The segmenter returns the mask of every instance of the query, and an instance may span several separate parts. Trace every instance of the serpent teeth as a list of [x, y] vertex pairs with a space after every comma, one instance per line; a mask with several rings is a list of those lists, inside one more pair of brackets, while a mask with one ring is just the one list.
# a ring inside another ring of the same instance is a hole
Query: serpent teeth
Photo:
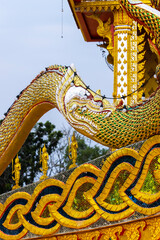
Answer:
[[106, 118], [110, 116], [111, 112], [108, 112], [105, 116], [104, 118]]
[[86, 89], [85, 94], [86, 96], [90, 96], [90, 94]]
[[85, 107], [84, 107], [82, 108], [82, 112], [84, 112], [88, 109]]
[[76, 109], [77, 105], [75, 103], [70, 109], [70, 111], [72, 111]]

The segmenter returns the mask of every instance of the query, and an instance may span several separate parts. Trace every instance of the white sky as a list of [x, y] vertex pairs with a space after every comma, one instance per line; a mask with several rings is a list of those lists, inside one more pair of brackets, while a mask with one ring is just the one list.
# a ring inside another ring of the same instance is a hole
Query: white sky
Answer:
[[[13, 102], [20, 91], [28, 85], [36, 75], [46, 67], [55, 64], [69, 65], [73, 62], [76, 67], [77, 71], [82, 78], [84, 82], [94, 90], [101, 89], [103, 94], [112, 97], [113, 81], [113, 74], [106, 64], [99, 47], [96, 46], [96, 43], [89, 43], [85, 42], [80, 30], [78, 30], [70, 9], [67, 0], [64, 0], [63, 29], [63, 38], [61, 38], [61, 0], [0, 0], [0, 84], [0, 119], [4, 118], [4, 114]], [[65, 123], [64, 119], [55, 108], [42, 117], [41, 121], [50, 120], [59, 130]]]

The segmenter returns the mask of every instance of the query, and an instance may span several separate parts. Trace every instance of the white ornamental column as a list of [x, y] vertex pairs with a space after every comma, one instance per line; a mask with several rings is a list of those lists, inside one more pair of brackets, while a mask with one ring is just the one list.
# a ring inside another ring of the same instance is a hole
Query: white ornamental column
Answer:
[[[125, 12], [121, 9], [115, 12], [114, 17], [114, 88], [113, 97], [120, 97], [127, 96], [129, 93], [129, 87], [131, 79], [131, 43], [132, 25], [132, 21]], [[123, 100], [125, 104], [129, 104], [130, 100], [128, 97]]]

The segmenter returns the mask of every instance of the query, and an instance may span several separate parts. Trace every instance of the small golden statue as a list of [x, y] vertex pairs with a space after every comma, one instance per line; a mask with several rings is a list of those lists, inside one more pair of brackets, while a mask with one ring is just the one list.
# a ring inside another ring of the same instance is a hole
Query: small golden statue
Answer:
[[47, 150], [44, 143], [44, 147], [42, 149], [42, 154], [41, 152], [41, 148], [40, 151], [40, 163], [42, 163], [42, 170], [40, 167], [40, 171], [44, 172], [43, 173], [43, 174], [40, 178], [40, 180], [43, 180], [47, 178], [48, 163], [49, 157], [49, 153], [48, 155]]
[[75, 132], [73, 132], [71, 145], [70, 142], [70, 137], [69, 140], [69, 157], [72, 161], [72, 163], [69, 167], [69, 169], [76, 167], [77, 165], [76, 166], [77, 152], [78, 144], [75, 137]]
[[12, 190], [20, 188], [19, 184], [20, 176], [21, 165], [19, 161], [18, 154], [17, 157], [16, 156], [14, 167], [13, 164], [13, 159], [12, 162], [12, 176], [14, 173], [14, 177], [13, 175], [12, 178], [15, 182], [15, 184], [12, 188]]

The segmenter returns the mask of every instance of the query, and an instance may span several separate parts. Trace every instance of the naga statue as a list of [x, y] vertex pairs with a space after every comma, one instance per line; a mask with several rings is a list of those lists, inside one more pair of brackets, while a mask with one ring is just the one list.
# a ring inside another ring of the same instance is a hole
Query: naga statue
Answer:
[[[36, 77], [27, 88], [22, 91], [7, 113], [0, 127], [0, 173], [1, 175], [12, 159], [17, 153], [23, 144], [31, 129], [42, 115], [53, 108], [57, 108], [63, 115], [73, 128], [84, 135], [99, 143], [112, 148], [120, 148], [139, 141], [143, 140], [160, 133], [160, 87], [147, 99], [133, 106], [114, 105], [109, 103], [105, 96], [101, 96], [99, 92], [95, 92], [85, 85], [75, 70], [74, 66], [67, 67], [65, 66], [55, 65], [47, 68]], [[138, 1], [133, 2], [125, 0], [121, 0], [122, 5], [130, 16], [144, 25], [153, 33], [156, 39], [155, 49], [159, 52], [160, 44], [160, 12]], [[160, 67], [157, 67], [157, 81], [160, 82], [159, 71]]]
[[[71, 170], [70, 176], [62, 176], [68, 179], [64, 182], [58, 179], [43, 179], [47, 176], [41, 178], [42, 182], [38, 183], [32, 194], [24, 191], [13, 192], [5, 201], [2, 196], [3, 203], [0, 203], [0, 239], [19, 239], [29, 232], [38, 235], [45, 235], [49, 236], [59, 230], [61, 226], [71, 229], [78, 229], [85, 228], [96, 222], [101, 218], [105, 219], [104, 225], [109, 225], [101, 232], [94, 228], [94, 235], [88, 231], [84, 238], [80, 234], [78, 238], [71, 232], [72, 236], [53, 236], [53, 239], [118, 239], [121, 234], [122, 239], [140, 239], [140, 232], [145, 231], [152, 234], [143, 235], [143, 238], [159, 239], [160, 229], [160, 195], [160, 124], [160, 87], [146, 99], [131, 106], [125, 106], [122, 100], [116, 106], [109, 103], [105, 96], [101, 96], [100, 91], [94, 92], [82, 81], [73, 65], [68, 66], [53, 65], [43, 71], [18, 95], [17, 99], [9, 109], [0, 127], [0, 175], [20, 149], [32, 128], [42, 115], [53, 108], [57, 108], [74, 129], [95, 141], [111, 148], [120, 148], [139, 141], [147, 139], [140, 148], [138, 153], [133, 147], [119, 149], [111, 154], [106, 161], [101, 161], [102, 165], [95, 166], [90, 163], [86, 163]], [[121, 4], [125, 10], [131, 17], [145, 26], [153, 33], [156, 39], [156, 44], [150, 43], [159, 55], [160, 41], [159, 35], [160, 23], [159, 1], [152, 3], [158, 10], [150, 7], [138, 1], [121, 0]], [[140, 220], [132, 223], [123, 222], [123, 219], [132, 217]], [[157, 81], [160, 84], [160, 69], [159, 64], [156, 69]], [[82, 200], [80, 208], [74, 206], [74, 199]], [[47, 164], [48, 156], [44, 148], [44, 157]], [[45, 218], [43, 214], [45, 208], [49, 214]], [[153, 215], [151, 219], [143, 217]], [[83, 187], [88, 184], [87, 190]], [[15, 217], [16, 222], [11, 221]]]

